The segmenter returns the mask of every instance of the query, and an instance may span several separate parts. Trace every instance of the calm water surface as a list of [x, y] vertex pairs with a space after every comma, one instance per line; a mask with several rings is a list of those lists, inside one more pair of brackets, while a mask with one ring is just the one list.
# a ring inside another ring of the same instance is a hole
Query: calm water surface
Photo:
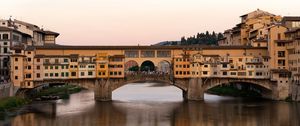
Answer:
[[0, 125], [15, 126], [102, 126], [300, 126], [300, 104], [252, 99], [225, 97], [206, 94], [204, 102], [183, 102], [181, 90], [171, 86], [158, 86], [153, 83], [137, 83], [124, 86], [113, 92], [113, 102], [95, 102], [93, 98], [93, 92], [86, 90], [76, 94], [71, 95], [70, 100], [59, 100], [53, 103], [43, 103], [35, 104], [29, 107], [31, 112], [13, 117], [0, 122]]

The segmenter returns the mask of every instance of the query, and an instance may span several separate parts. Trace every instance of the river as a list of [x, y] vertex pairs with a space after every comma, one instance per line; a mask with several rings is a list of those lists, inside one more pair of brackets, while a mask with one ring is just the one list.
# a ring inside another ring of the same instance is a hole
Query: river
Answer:
[[[182, 91], [176, 87], [170, 86], [164, 86], [152, 83], [135, 83], [121, 87], [113, 92], [113, 102], [96, 102], [93, 98], [93, 92], [88, 90], [81, 91], [80, 93], [72, 94], [68, 100], [59, 100], [52, 103], [39, 103], [28, 106], [33, 110], [25, 114], [21, 114], [14, 117], [7, 118], [0, 121], [0, 125], [9, 126], [82, 126], [300, 126], [300, 104], [277, 101], [272, 101], [259, 99], [237, 98], [220, 96], [205, 94], [205, 101], [199, 102], [187, 102], [182, 100]], [[36, 109], [37, 107], [41, 109]]]

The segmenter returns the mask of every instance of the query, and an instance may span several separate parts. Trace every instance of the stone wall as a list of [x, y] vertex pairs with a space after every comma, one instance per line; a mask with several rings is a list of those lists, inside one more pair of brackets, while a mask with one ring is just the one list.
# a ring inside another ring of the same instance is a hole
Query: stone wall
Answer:
[[11, 91], [10, 84], [0, 84], [0, 98], [2, 98], [7, 97], [11, 95]]
[[292, 100], [295, 101], [300, 101], [300, 84], [294, 83], [292, 84], [291, 85], [291, 92]]

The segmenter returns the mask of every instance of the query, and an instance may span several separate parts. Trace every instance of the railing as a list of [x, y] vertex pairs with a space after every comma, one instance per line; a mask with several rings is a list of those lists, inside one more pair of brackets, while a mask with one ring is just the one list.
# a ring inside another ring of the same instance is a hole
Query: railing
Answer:
[[145, 72], [142, 71], [138, 72], [126, 72], [125, 75], [125, 80], [128, 81], [136, 81], [134, 80], [138, 81], [155, 80], [170, 81], [170, 74], [166, 73], [158, 72]]

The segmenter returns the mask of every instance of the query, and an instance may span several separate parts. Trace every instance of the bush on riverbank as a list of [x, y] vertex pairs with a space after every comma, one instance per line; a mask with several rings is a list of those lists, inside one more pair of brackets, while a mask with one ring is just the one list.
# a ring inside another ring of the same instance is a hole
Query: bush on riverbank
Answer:
[[83, 89], [82, 88], [77, 86], [71, 85], [61, 85], [63, 86], [58, 86], [46, 88], [47, 89], [41, 90], [41, 91], [34, 94], [34, 97], [37, 98], [44, 96], [58, 96], [62, 99], [67, 99], [69, 98], [69, 94], [71, 94], [79, 92]]
[[261, 94], [255, 91], [245, 89], [241, 89], [241, 90], [236, 88], [236, 87], [230, 85], [228, 86], [218, 86], [210, 89], [206, 92], [213, 94], [220, 95], [228, 96], [241, 97], [261, 97]]
[[0, 100], [0, 113], [2, 113], [9, 110], [20, 107], [24, 105], [29, 103], [30, 101], [30, 100], [23, 98], [15, 96], [13, 97], [9, 97], [1, 99]]

